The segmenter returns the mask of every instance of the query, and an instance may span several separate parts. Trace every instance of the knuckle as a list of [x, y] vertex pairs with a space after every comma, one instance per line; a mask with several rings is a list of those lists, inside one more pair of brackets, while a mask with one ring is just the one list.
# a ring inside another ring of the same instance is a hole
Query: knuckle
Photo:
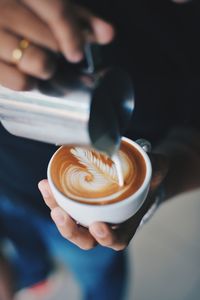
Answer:
[[[53, 74], [54, 70], [54, 61], [50, 59], [49, 55], [44, 52], [44, 51], [37, 50], [34, 55], [31, 55], [32, 59], [31, 65], [32, 69], [32, 72], [39, 77], [40, 77], [43, 79], [48, 79]], [[23, 64], [23, 59], [22, 62]], [[25, 62], [24, 63], [25, 65]]]
[[113, 245], [114, 244], [112, 239], [110, 239], [106, 241], [105, 244], [106, 245], [109, 247], [112, 247]]
[[68, 240], [72, 239], [71, 238], [71, 234], [64, 232], [60, 230], [60, 233], [62, 237]]
[[101, 239], [101, 243], [103, 246], [112, 247], [114, 244], [114, 238], [111, 236], [107, 237], [106, 239], [102, 240]]
[[71, 227], [72, 228], [68, 228], [70, 227], [68, 223], [67, 222], [66, 220], [66, 225], [64, 229], [62, 230], [61, 228], [60, 232], [62, 236], [68, 240], [72, 241], [76, 239], [77, 237], [77, 233], [76, 229]]
[[65, 5], [64, 1], [60, 0], [55, 0], [57, 1], [54, 1], [52, 8], [52, 17], [55, 21], [55, 19], [58, 20], [62, 18], [63, 18], [63, 17], [65, 13], [66, 7], [66, 3]]
[[65, 232], [61, 232], [61, 235], [65, 238], [71, 241], [72, 240], [75, 238], [75, 235], [73, 231], [67, 231]]
[[39, 54], [39, 55], [35, 57], [34, 65], [35, 69], [35, 71], [39, 74], [41, 74], [46, 73], [48, 65], [48, 61], [46, 56], [42, 53]]

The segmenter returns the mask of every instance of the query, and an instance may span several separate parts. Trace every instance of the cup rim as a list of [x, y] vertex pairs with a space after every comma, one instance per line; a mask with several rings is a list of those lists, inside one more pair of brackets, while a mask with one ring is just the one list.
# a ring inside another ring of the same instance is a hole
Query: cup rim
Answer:
[[134, 141], [126, 137], [122, 137], [122, 141], [124, 141], [136, 148], [140, 153], [144, 159], [145, 160], [146, 168], [146, 174], [143, 182], [139, 189], [134, 193], [128, 197], [119, 201], [110, 203], [98, 204], [90, 204], [74, 200], [68, 197], [57, 188], [52, 179], [50, 169], [51, 169], [51, 165], [54, 159], [57, 154], [65, 145], [62, 146], [58, 148], [51, 158], [48, 165], [47, 172], [47, 176], [48, 180], [53, 187], [60, 196], [65, 198], [67, 202], [68, 201], [72, 203], [77, 206], [91, 207], [101, 207], [101, 208], [110, 206], [118, 206], [123, 207], [121, 206], [126, 205], [130, 202], [134, 201], [134, 199], [137, 199], [138, 195], [142, 194], [142, 193], [150, 183], [150, 182], [152, 175], [152, 167], [149, 156], [147, 154], [142, 148], [141, 146]]

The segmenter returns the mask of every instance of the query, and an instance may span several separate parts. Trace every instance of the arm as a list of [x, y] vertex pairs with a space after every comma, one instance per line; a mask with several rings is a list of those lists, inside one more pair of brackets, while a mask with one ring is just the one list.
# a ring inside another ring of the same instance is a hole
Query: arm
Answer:
[[168, 157], [170, 162], [170, 166], [168, 174], [164, 182], [165, 193], [166, 195], [166, 200], [181, 193], [200, 187], [200, 134], [198, 131], [191, 128], [176, 128], [170, 132], [168, 136], [159, 145], [156, 150], [158, 153], [162, 153]]

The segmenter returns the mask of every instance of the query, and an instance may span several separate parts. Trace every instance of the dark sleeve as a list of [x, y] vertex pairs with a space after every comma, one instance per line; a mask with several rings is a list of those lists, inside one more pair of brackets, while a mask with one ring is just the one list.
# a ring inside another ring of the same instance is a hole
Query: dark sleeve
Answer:
[[135, 110], [128, 133], [131, 137], [147, 136], [151, 139], [156, 140], [167, 132], [171, 127], [178, 126], [183, 126], [194, 127], [200, 130], [200, 45], [199, 41], [200, 33], [200, 2], [194, 0], [187, 4], [182, 5], [178, 5], [169, 0], [137, 0], [111, 1], [113, 0], [91, 1], [88, 0], [79, 2], [86, 5], [97, 14], [104, 17], [114, 23], [117, 29], [116, 41], [108, 59], [116, 58], [115, 63], [122, 66], [131, 74], [135, 95]]

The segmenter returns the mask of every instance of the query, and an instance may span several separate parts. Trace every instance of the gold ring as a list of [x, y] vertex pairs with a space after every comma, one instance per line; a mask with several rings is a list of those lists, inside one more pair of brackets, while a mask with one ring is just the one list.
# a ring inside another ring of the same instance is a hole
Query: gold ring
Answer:
[[19, 43], [18, 47], [13, 50], [12, 55], [12, 59], [15, 64], [18, 64], [22, 58], [25, 50], [30, 46], [30, 42], [28, 40], [24, 39], [22, 39]]

